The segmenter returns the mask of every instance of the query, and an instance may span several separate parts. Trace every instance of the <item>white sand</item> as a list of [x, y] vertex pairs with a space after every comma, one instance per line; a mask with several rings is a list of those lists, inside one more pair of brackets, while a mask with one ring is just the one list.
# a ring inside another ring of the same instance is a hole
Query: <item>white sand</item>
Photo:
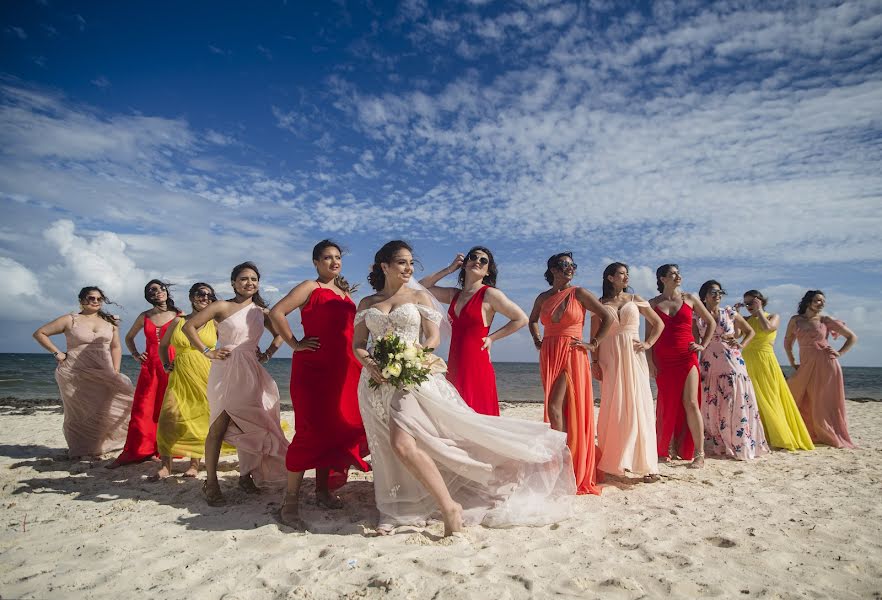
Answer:
[[[612, 483], [600, 497], [574, 497], [580, 516], [558, 526], [501, 530], [470, 528], [463, 539], [440, 538], [441, 525], [375, 538], [370, 476], [358, 476], [340, 491], [348, 507], [335, 512], [316, 509], [309, 479], [302, 512], [313, 533], [293, 532], [274, 521], [282, 488], [249, 497], [235, 488], [235, 463], [227, 463], [222, 484], [230, 505], [218, 509], [206, 506], [199, 493], [200, 482], [176, 477], [156, 484], [144, 480], [156, 467], [149, 463], [108, 472], [101, 463], [73, 462], [64, 459], [60, 411], [47, 408], [25, 415], [0, 410], [3, 529], [0, 539], [0, 598], [311, 598], [541, 598], [556, 595], [582, 598], [705, 597], [738, 598], [882, 598], [882, 403], [849, 403], [852, 436], [862, 449], [853, 451], [823, 448], [807, 453], [779, 452], [749, 464], [713, 459], [702, 472], [663, 466], [664, 481], [653, 484]], [[540, 405], [504, 406], [506, 415], [541, 418]]]

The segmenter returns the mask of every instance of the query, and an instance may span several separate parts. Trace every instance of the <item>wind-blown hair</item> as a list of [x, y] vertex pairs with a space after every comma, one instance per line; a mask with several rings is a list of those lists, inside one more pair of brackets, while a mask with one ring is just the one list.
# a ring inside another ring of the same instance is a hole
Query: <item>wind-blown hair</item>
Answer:
[[193, 306], [193, 299], [195, 295], [199, 290], [203, 288], [207, 288], [210, 292], [209, 301], [213, 302], [217, 300], [216, 293], [212, 286], [204, 282], [197, 282], [192, 285], [188, 293], [188, 297], [191, 303], [191, 306]]
[[[261, 277], [260, 273], [256, 265], [253, 262], [247, 261], [234, 267], [231, 273], [231, 284], [234, 283], [239, 274], [243, 271], [247, 269], [253, 270], [257, 276], [259, 282]], [[269, 308], [266, 302], [257, 291], [252, 298], [253, 303], [262, 308]]]
[[374, 261], [367, 279], [371, 287], [378, 292], [382, 290], [385, 286], [385, 275], [382, 270], [381, 263], [390, 263], [398, 251], [402, 250], [406, 250], [413, 253], [412, 247], [406, 242], [402, 240], [393, 240], [383, 245], [375, 254]]
[[708, 280], [701, 285], [698, 295], [703, 304], [705, 303], [705, 299], [711, 288], [714, 285], [718, 286], [722, 293], [724, 294], [726, 293], [722, 285], [716, 280]]
[[742, 296], [748, 296], [759, 299], [763, 308], [765, 308], [768, 302], [768, 298], [764, 296], [761, 292], [755, 289], [751, 289], [743, 293]]
[[[116, 306], [120, 306], [117, 304], [112, 302], [98, 286], [88, 286], [82, 288], [78, 294], [78, 298], [81, 304], [85, 301], [90, 292], [96, 291], [100, 294], [105, 305], [112, 304]], [[112, 315], [100, 309], [97, 313], [99, 317], [111, 324], [111, 325], [118, 326], [118, 320]]]
[[[312, 260], [317, 261], [321, 260], [322, 252], [327, 248], [332, 247], [337, 249], [342, 257], [346, 253], [342, 247], [331, 239], [323, 239], [314, 246], [312, 252]], [[354, 293], [359, 287], [357, 284], [353, 286], [344, 278], [341, 272], [334, 280], [336, 286], [348, 294]]]
[[819, 290], [808, 290], [799, 302], [797, 311], [799, 315], [803, 315], [816, 295], [826, 296], [823, 291]]
[[166, 305], [166, 309], [178, 313], [182, 312], [176, 307], [170, 289], [173, 285], [158, 279], [152, 279], [144, 286], [144, 297], [147, 302], [154, 306], [158, 306], [158, 304], [152, 299], [148, 292], [149, 287], [152, 285], [157, 284], [165, 290], [167, 295]]
[[557, 268], [557, 264], [562, 257], [567, 257], [573, 260], [573, 253], [570, 251], [566, 251], [551, 256], [547, 261], [547, 268], [544, 274], [545, 279], [549, 285], [553, 285], [553, 274], [551, 270], [553, 268]]
[[487, 248], [483, 246], [474, 246], [466, 253], [466, 257], [460, 270], [458, 276], [458, 287], [463, 288], [465, 281], [465, 268], [468, 261], [468, 255], [474, 252], [479, 251], [484, 252], [489, 259], [487, 275], [483, 276], [482, 283], [491, 287], [496, 287], [496, 284], [498, 272], [494, 257], [491, 251]]

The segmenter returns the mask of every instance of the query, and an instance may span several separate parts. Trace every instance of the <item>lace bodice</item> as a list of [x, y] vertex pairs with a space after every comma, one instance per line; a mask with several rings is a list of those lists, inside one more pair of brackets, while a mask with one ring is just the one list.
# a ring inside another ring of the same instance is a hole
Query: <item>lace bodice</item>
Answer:
[[413, 303], [407, 303], [397, 307], [387, 314], [374, 307], [359, 311], [355, 316], [355, 325], [365, 322], [374, 340], [390, 332], [395, 334], [405, 341], [418, 342], [420, 337], [421, 325], [422, 318], [426, 318], [437, 325], [441, 323], [443, 315], [431, 308]]

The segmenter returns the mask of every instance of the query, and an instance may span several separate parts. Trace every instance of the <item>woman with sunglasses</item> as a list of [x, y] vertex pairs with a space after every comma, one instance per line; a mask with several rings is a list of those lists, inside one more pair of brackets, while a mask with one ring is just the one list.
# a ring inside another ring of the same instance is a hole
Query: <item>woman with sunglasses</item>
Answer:
[[[465, 254], [458, 254], [448, 267], [424, 278], [420, 281], [441, 303], [449, 304], [448, 314], [452, 327], [447, 377], [470, 407], [481, 414], [500, 416], [495, 374], [490, 355], [493, 343], [516, 332], [527, 324], [527, 315], [502, 292], [496, 288], [497, 268], [492, 252], [484, 246], [475, 246]], [[458, 287], [440, 287], [436, 285], [439, 281], [459, 269]], [[491, 334], [490, 327], [497, 312], [509, 319], [508, 323]]]
[[[358, 383], [361, 367], [353, 355], [352, 340], [356, 307], [350, 296], [354, 290], [342, 274], [343, 253], [338, 243], [325, 239], [316, 244], [312, 249], [313, 264], [316, 270], [316, 278], [301, 282], [273, 307], [268, 316], [282, 340], [293, 348], [290, 383], [290, 396], [294, 410], [295, 434], [287, 450], [286, 465], [288, 471], [286, 493], [280, 512], [280, 521], [299, 530], [305, 526], [299, 515], [299, 498], [305, 471], [315, 469], [315, 501], [318, 506], [329, 509], [342, 509], [344, 504], [332, 491], [346, 483], [350, 466], [366, 472], [371, 469], [363, 459], [368, 453], [366, 437], [358, 405]], [[298, 341], [291, 330], [287, 315], [299, 308], [304, 336]]]
[[[758, 410], [756, 395], [741, 354], [742, 349], [750, 344], [755, 332], [732, 306], [720, 306], [725, 292], [718, 281], [710, 280], [703, 283], [699, 291], [699, 297], [714, 320], [714, 335], [700, 357], [702, 390], [702, 409], [705, 437], [705, 446], [711, 454], [742, 460], [753, 459], [769, 452]], [[703, 337], [709, 325], [704, 319], [699, 318], [694, 320], [695, 338]]]
[[[281, 346], [281, 337], [276, 334], [268, 317], [269, 309], [259, 293], [260, 274], [256, 265], [246, 262], [233, 267], [230, 283], [236, 296], [231, 300], [214, 302], [185, 322], [181, 329], [194, 349], [212, 361], [207, 384], [207, 395], [209, 406], [209, 428], [205, 443], [205, 464], [207, 476], [202, 488], [203, 495], [210, 506], [220, 506], [226, 503], [217, 478], [217, 467], [224, 440], [236, 448], [239, 460], [239, 488], [248, 493], [260, 493], [257, 483], [264, 481], [282, 481], [286, 479], [285, 456], [288, 445], [280, 422], [280, 398], [277, 384], [261, 363], [267, 361]], [[216, 347], [205, 344], [198, 331], [212, 320], [217, 323], [218, 341]], [[260, 351], [259, 344], [265, 329], [273, 334], [273, 340], [265, 352]]]
[[707, 324], [715, 321], [703, 304], [695, 295], [682, 291], [680, 287], [682, 280], [678, 265], [666, 264], [659, 267], [656, 272], [659, 295], [650, 300], [650, 304], [666, 324], [662, 334], [648, 355], [650, 371], [656, 378], [657, 394], [656, 413], [657, 449], [660, 462], [669, 462], [674, 455], [685, 460], [691, 460], [690, 468], [700, 468], [704, 466], [704, 426], [700, 407], [701, 397], [701, 384], [699, 372], [698, 353], [706, 348], [714, 334], [715, 328], [708, 328], [700, 344], [696, 343], [692, 326], [693, 316], [696, 312]]
[[[102, 303], [110, 303], [100, 288], [91, 285], [81, 289], [78, 296], [81, 310], [77, 313], [63, 315], [37, 329], [32, 336], [42, 347], [52, 354], [57, 362], [55, 374], [64, 410], [63, 432], [71, 458], [95, 457], [120, 449], [125, 441], [128, 421], [133, 401], [133, 387], [129, 378], [120, 372], [122, 354], [117, 319], [102, 309]], [[64, 334], [66, 339], [66, 351], [60, 351], [48, 336]]]
[[[209, 284], [200, 282], [191, 286], [189, 294], [192, 310], [190, 314], [174, 319], [159, 343], [159, 354], [165, 372], [169, 374], [168, 382], [158, 422], [157, 443], [162, 464], [154, 479], [164, 479], [172, 474], [173, 456], [189, 457], [189, 467], [183, 475], [192, 479], [197, 476], [201, 458], [204, 454], [205, 442], [209, 426], [209, 410], [206, 392], [209, 373], [211, 364], [210, 360], [194, 349], [183, 332], [184, 324], [216, 300], [215, 292]], [[216, 323], [212, 319], [198, 330], [199, 337], [206, 346], [213, 346], [217, 343]]]
[[[156, 278], [145, 284], [144, 297], [153, 307], [139, 315], [124, 338], [126, 346], [135, 360], [141, 364], [125, 446], [122, 452], [107, 468], [116, 468], [126, 464], [142, 462], [159, 456], [157, 442], [157, 424], [169, 376], [163, 369], [159, 354], [159, 343], [174, 319], [180, 314], [168, 290], [169, 285]], [[138, 352], [135, 342], [136, 335], [143, 330], [145, 340], [145, 352]]]
[[[824, 444], [837, 448], [856, 448], [855, 444], [851, 441], [847, 425], [844, 381], [841, 367], [838, 359], [852, 348], [857, 341], [857, 337], [841, 320], [821, 314], [827, 301], [822, 290], [808, 290], [800, 301], [797, 313], [789, 321], [784, 342], [784, 348], [794, 372], [788, 380], [789, 387], [814, 443]], [[835, 339], [841, 336], [846, 341], [838, 351], [827, 342], [830, 335]], [[798, 342], [800, 364], [795, 363], [793, 347]]]
[[767, 442], [771, 447], [792, 450], [813, 450], [814, 446], [805, 424], [787, 384], [773, 348], [780, 322], [780, 315], [768, 313], [764, 310], [769, 300], [759, 291], [754, 289], [744, 293], [743, 302], [735, 305], [736, 310], [744, 307], [750, 312], [746, 321], [755, 334], [749, 345], [744, 348], [742, 354], [745, 361], [747, 370], [756, 392], [759, 412]]
[[[567, 444], [572, 454], [578, 494], [601, 494], [597, 485], [595, 431], [593, 394], [588, 352], [595, 353], [611, 325], [611, 316], [595, 296], [584, 288], [572, 285], [577, 266], [570, 252], [562, 252], [549, 257], [544, 277], [552, 288], [536, 297], [529, 319], [529, 326], [535, 347], [539, 350], [540, 370], [545, 393], [545, 419], [553, 429], [567, 433]], [[601, 321], [596, 334], [588, 343], [582, 341], [586, 310], [592, 312]], [[540, 319], [544, 327], [544, 337], [540, 339], [539, 332]]]

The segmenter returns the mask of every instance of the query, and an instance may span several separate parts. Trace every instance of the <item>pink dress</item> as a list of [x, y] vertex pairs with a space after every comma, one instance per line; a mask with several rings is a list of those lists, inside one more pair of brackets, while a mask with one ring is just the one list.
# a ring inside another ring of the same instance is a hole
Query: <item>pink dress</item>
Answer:
[[799, 368], [787, 381], [813, 442], [840, 448], [856, 448], [848, 433], [845, 402], [844, 381], [841, 367], [837, 358], [829, 356], [825, 349], [830, 346], [827, 341], [828, 334], [838, 337], [844, 325], [841, 321], [825, 316], [816, 321], [799, 316], [796, 321], [796, 336], [799, 347]]
[[[769, 452], [760, 417], [755, 391], [739, 349], [731, 347], [723, 341], [722, 336], [735, 333], [734, 320], [735, 309], [726, 307], [719, 311], [713, 337], [700, 358], [702, 393], [701, 405], [704, 424], [706, 450], [712, 455], [723, 456], [742, 460], [755, 458]], [[706, 332], [707, 325], [700, 317], [696, 323], [701, 336]]]
[[599, 347], [599, 365], [602, 371], [601, 401], [597, 425], [598, 449], [600, 456], [597, 470], [616, 475], [623, 475], [625, 471], [641, 475], [658, 474], [658, 458], [656, 446], [654, 408], [647, 360], [644, 352], [636, 353], [633, 348], [633, 341], [639, 340], [640, 306], [650, 307], [648, 303], [629, 301], [617, 310], [614, 306], [604, 305], [613, 318], [612, 325]]
[[237, 448], [240, 475], [251, 474], [256, 482], [285, 480], [287, 476], [285, 461], [288, 443], [280, 424], [280, 398], [277, 384], [258, 361], [256, 353], [264, 328], [264, 313], [258, 305], [251, 304], [218, 323], [218, 347], [233, 350], [225, 360], [213, 360], [208, 380], [207, 396], [210, 410], [209, 422], [213, 424], [222, 412], [226, 412], [231, 421], [224, 438], [227, 443]]

